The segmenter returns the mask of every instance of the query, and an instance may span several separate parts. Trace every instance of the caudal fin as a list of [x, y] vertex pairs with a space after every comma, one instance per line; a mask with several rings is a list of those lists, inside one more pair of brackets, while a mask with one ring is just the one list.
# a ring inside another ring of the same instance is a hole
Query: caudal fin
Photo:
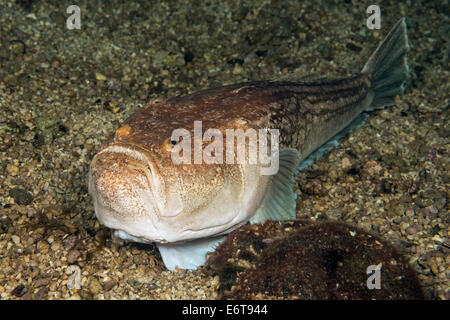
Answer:
[[371, 56], [361, 72], [365, 74], [371, 74], [374, 81], [373, 89], [374, 95], [373, 101], [369, 108], [371, 110], [388, 106], [393, 105], [395, 96], [403, 94], [405, 83], [408, 75], [407, 52], [409, 48], [405, 18], [401, 18]]

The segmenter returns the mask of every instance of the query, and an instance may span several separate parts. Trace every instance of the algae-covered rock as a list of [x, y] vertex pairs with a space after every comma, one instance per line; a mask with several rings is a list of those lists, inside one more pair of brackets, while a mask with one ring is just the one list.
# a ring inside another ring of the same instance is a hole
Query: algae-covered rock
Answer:
[[[220, 276], [222, 298], [229, 299], [423, 299], [422, 289], [414, 272], [405, 259], [394, 247], [377, 236], [346, 224], [338, 222], [309, 223], [305, 221], [287, 221], [282, 223], [270, 221], [261, 225], [247, 226], [233, 232], [208, 260], [208, 266]], [[379, 269], [377, 281], [374, 271], [375, 267]], [[375, 288], [379, 282], [380, 289]]]
[[261, 224], [251, 225], [247, 225], [231, 233], [226, 239], [208, 258], [206, 264], [214, 271], [220, 275], [220, 291], [229, 290], [236, 280], [238, 273], [248, 270], [254, 262], [258, 260], [264, 250], [268, 248], [275, 240], [283, 238], [295, 230], [311, 223], [309, 220], [296, 220], [292, 221], [284, 221], [279, 224], [271, 221]]
[[58, 131], [58, 120], [56, 117], [48, 116], [45, 115], [40, 117], [36, 119], [36, 127], [37, 133], [42, 141], [43, 144], [47, 145], [51, 144]]

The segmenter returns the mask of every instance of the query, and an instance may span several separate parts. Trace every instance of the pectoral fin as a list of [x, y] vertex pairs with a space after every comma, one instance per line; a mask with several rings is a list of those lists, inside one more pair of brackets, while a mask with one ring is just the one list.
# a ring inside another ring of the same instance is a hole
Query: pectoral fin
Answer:
[[216, 248], [225, 238], [223, 235], [219, 237], [200, 239], [187, 242], [174, 244], [172, 243], [164, 244], [158, 243], [156, 244], [162, 257], [164, 263], [167, 269], [173, 271], [177, 266], [182, 269], [194, 270], [199, 266], [203, 265], [206, 259], [206, 254], [215, 250]]
[[300, 158], [300, 155], [298, 151], [294, 149], [282, 149], [279, 153], [279, 169], [277, 174], [273, 176], [262, 204], [253, 217], [249, 220], [251, 224], [261, 222], [269, 219], [274, 220], [281, 220], [296, 219], [296, 195], [294, 192], [294, 186], [295, 182], [294, 177]]

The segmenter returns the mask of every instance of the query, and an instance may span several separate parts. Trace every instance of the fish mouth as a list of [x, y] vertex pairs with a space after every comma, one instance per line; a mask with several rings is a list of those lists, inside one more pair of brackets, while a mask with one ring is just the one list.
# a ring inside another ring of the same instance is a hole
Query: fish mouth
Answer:
[[157, 174], [158, 170], [145, 151], [134, 146], [124, 145], [112, 145], [100, 151], [92, 160], [89, 172], [89, 192], [93, 198], [95, 213], [100, 222], [110, 228], [121, 231], [134, 237], [146, 240], [145, 242], [161, 241], [163, 239], [157, 228], [157, 223], [161, 216], [160, 197], [161, 182]]

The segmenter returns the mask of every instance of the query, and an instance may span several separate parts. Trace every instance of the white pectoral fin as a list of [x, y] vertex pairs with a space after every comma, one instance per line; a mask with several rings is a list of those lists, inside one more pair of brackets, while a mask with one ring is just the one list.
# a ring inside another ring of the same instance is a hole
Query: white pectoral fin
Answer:
[[279, 155], [279, 169], [276, 175], [272, 177], [269, 188], [261, 206], [253, 217], [249, 220], [251, 224], [261, 222], [267, 220], [281, 220], [296, 219], [296, 195], [294, 192], [294, 176], [300, 159], [300, 155], [298, 151], [293, 149], [281, 149]]
[[179, 268], [193, 270], [205, 263], [206, 259], [206, 254], [215, 250], [216, 248], [225, 238], [224, 236], [219, 236], [221, 237], [199, 239], [183, 243], [179, 243], [173, 244], [169, 243], [165, 244], [159, 243], [156, 244], [159, 250], [166, 268], [172, 271], [178, 266]]

